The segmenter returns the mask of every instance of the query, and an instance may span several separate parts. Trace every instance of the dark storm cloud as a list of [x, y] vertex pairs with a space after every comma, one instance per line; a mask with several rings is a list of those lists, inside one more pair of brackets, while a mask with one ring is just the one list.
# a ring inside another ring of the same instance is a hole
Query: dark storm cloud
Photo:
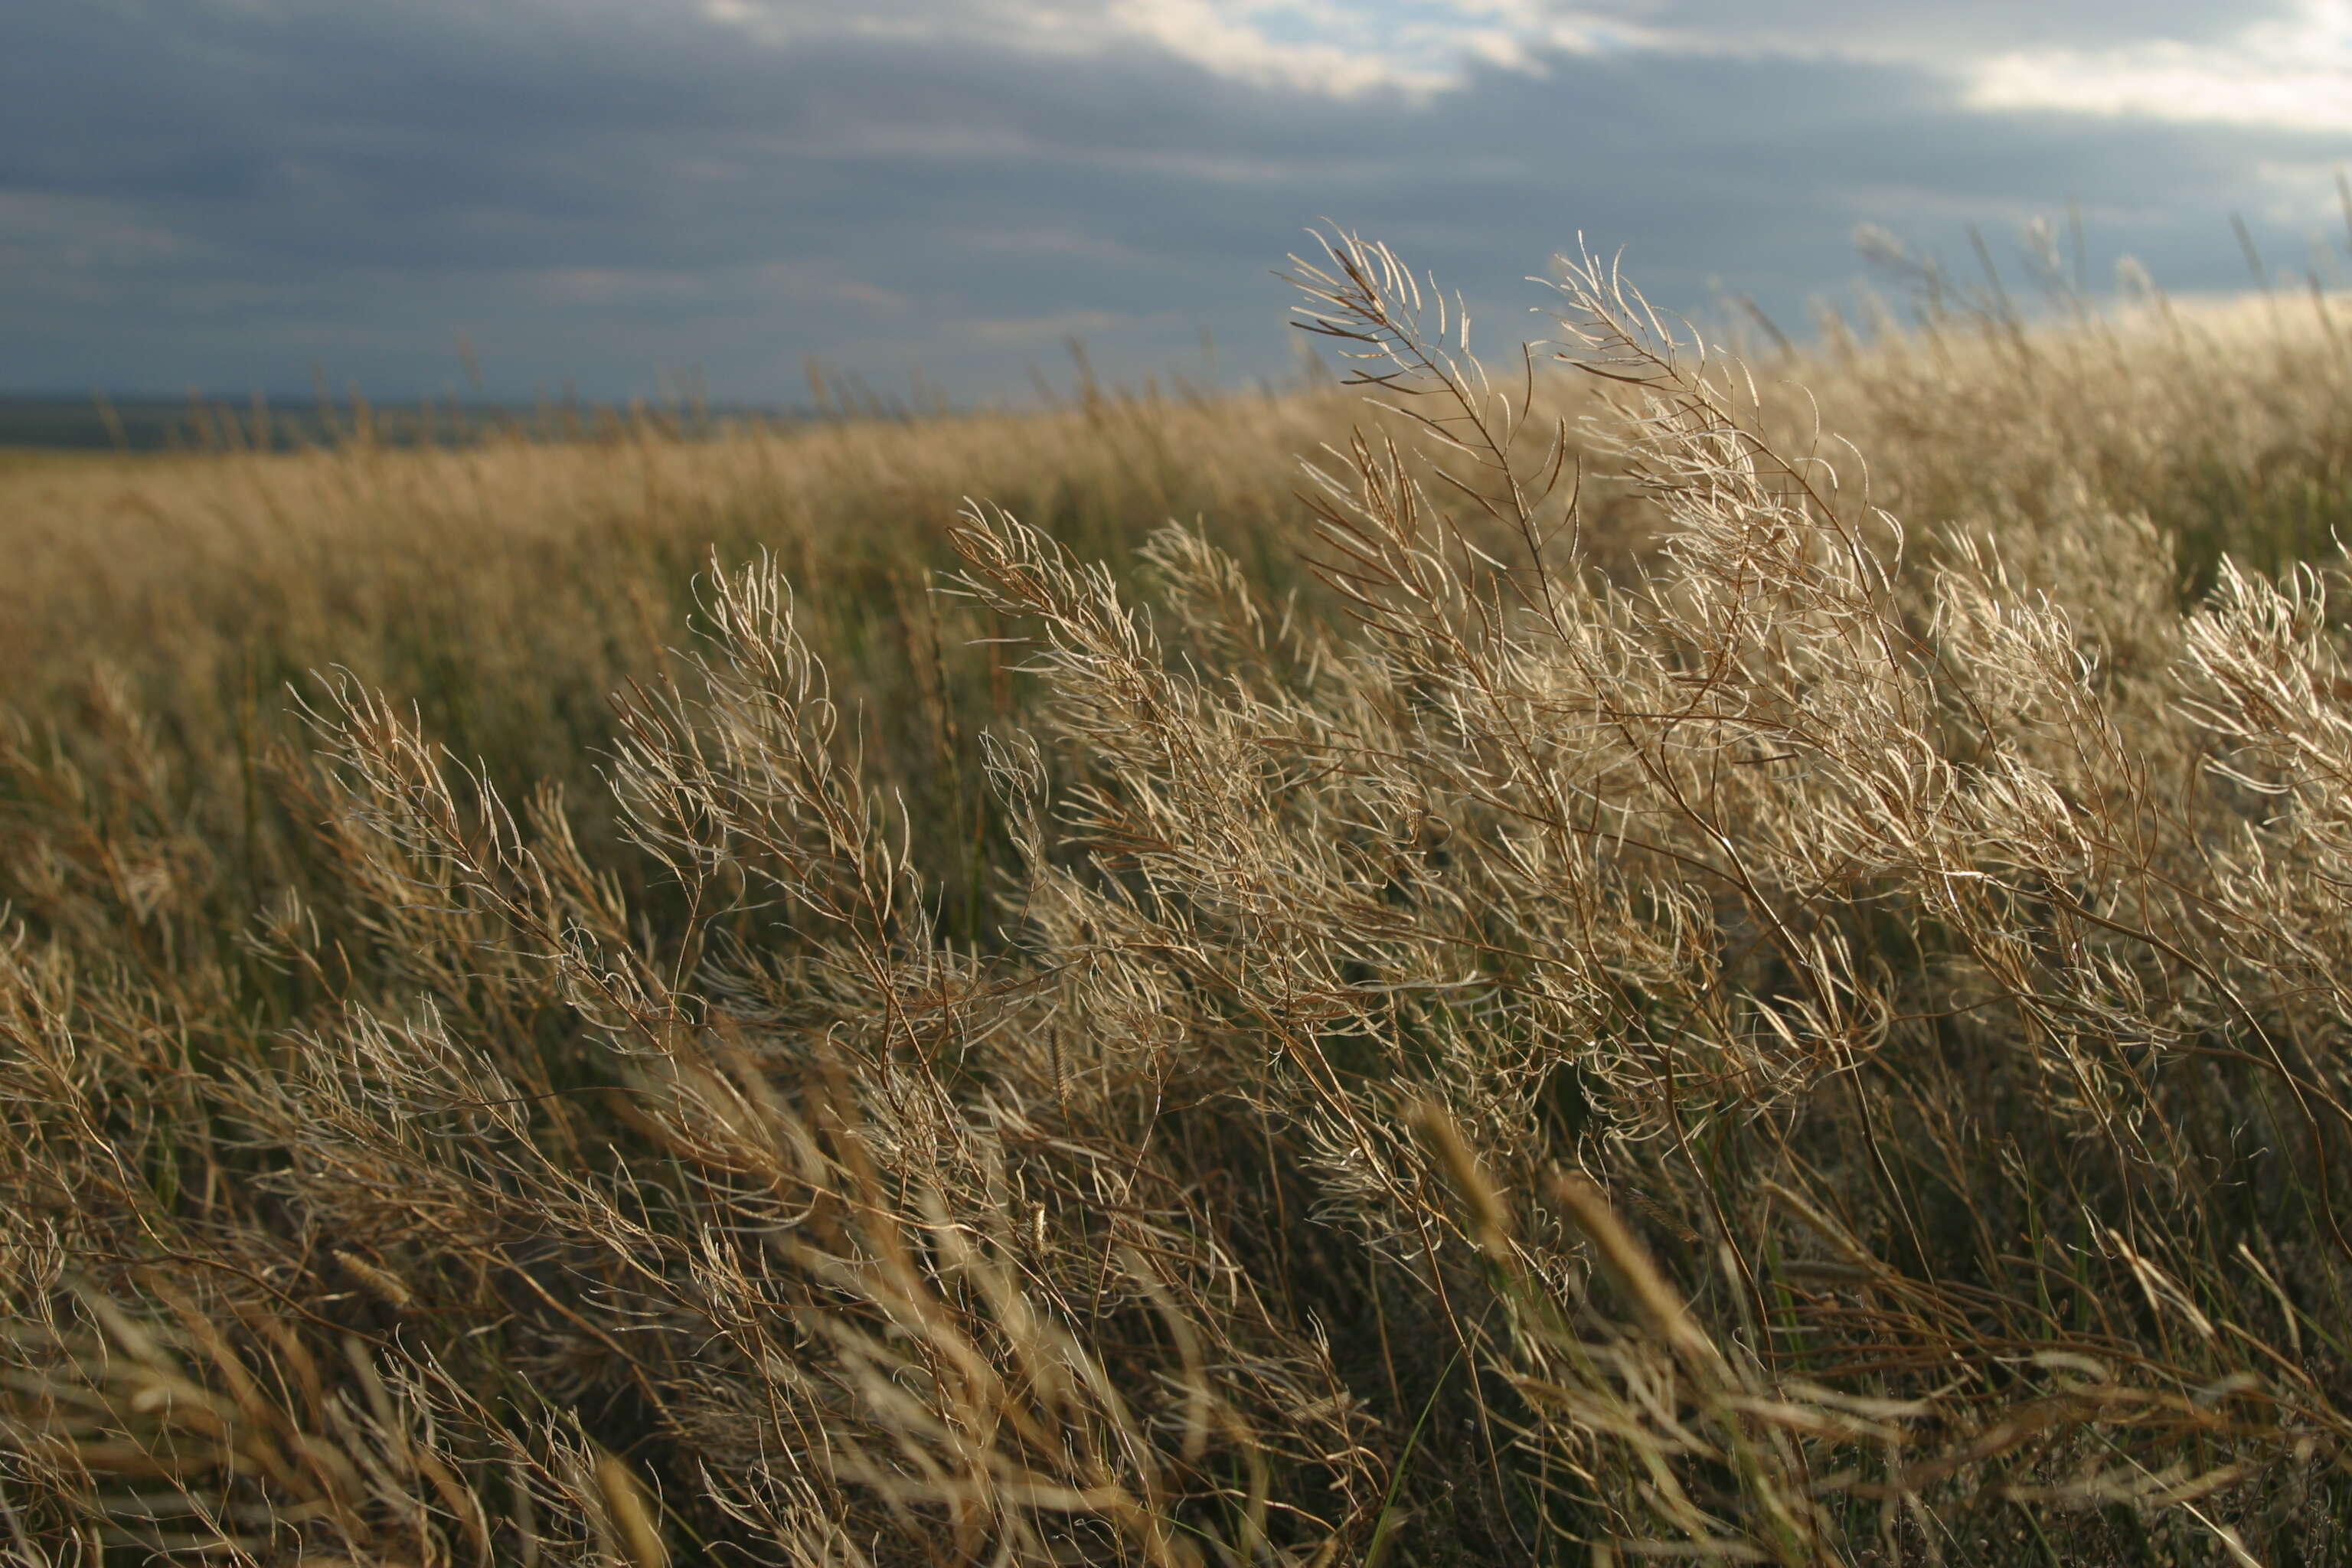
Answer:
[[[1252, 86], [1138, 42], [1077, 53], [964, 34], [861, 40], [816, 30], [780, 43], [673, 6], [433, 3], [369, 7], [312, 0], [48, 6], [0, 57], [0, 377], [17, 385], [299, 385], [313, 359], [386, 392], [436, 387], [453, 377], [452, 331], [471, 331], [496, 381], [514, 389], [568, 377], [605, 394], [646, 386], [658, 369], [699, 364], [723, 394], [782, 395], [810, 353], [890, 380], [916, 363], [969, 396], [1020, 386], [1022, 364], [1082, 332], [1116, 371], [1179, 363], [1211, 325], [1232, 368], [1279, 370], [1286, 296], [1267, 273], [1322, 215], [1384, 237], [1487, 303], [1494, 338], [1517, 336], [1538, 293], [1517, 281], [1582, 231], [1670, 304], [1702, 305], [1716, 277], [1785, 316], [1857, 270], [1846, 236], [1864, 218], [1952, 247], [1971, 218], [1997, 229], [2082, 195], [2103, 246], [2140, 249], [2168, 282], [2226, 284], [2237, 262], [2226, 223], [2261, 163], [2324, 163], [2336, 150], [2316, 136], [1970, 110], [1932, 64], [1748, 53], [1550, 55], [1540, 71], [1482, 69], [1425, 100]], [[1703, 21], [1706, 0], [1685, 0], [1654, 22]]]

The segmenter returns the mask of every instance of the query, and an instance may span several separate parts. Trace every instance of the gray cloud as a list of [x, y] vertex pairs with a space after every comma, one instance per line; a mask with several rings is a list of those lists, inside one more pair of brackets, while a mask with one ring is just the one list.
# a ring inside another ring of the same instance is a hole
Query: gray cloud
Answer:
[[[604, 395], [646, 388], [659, 370], [699, 365], [722, 395], [790, 396], [804, 354], [849, 364], [887, 384], [916, 364], [964, 396], [1018, 395], [1024, 362], [1055, 359], [1073, 331], [1118, 374], [1192, 363], [1199, 328], [1213, 328], [1229, 371], [1283, 372], [1288, 297], [1267, 274], [1324, 215], [1389, 238], [1486, 304], [1494, 341], [1518, 336], [1539, 293], [1517, 281], [1583, 231], [1672, 306], [1703, 307], [1715, 278], [1797, 320], [1809, 296], [1857, 272], [1847, 235], [1864, 218], [1965, 255], [1964, 223], [2001, 230], [2081, 195], [2103, 254], [2136, 249], [2171, 284], [2225, 287], [2242, 276], [2226, 214], [2265, 209], [2279, 169], [2325, 170], [2343, 149], [2315, 134], [1971, 110], [1933, 64], [1751, 53], [1549, 54], [1539, 71], [1472, 67], [1458, 89], [1423, 100], [1254, 86], [1136, 39], [1057, 51], [1033, 31], [916, 26], [943, 8], [901, 5], [909, 36], [718, 25], [687, 10], [535, 0], [365, 7], [335, 0], [99, 0], [39, 14], [0, 66], [0, 381], [24, 386], [300, 386], [313, 360], [387, 395], [439, 387], [456, 376], [451, 333], [468, 330], [502, 389], [571, 380]], [[2264, 242], [2296, 258], [2298, 227], [2270, 224]], [[1803, 12], [1835, 23], [1863, 0], [1822, 0]], [[1714, 0], [1676, 0], [1673, 20], [1696, 25]]]

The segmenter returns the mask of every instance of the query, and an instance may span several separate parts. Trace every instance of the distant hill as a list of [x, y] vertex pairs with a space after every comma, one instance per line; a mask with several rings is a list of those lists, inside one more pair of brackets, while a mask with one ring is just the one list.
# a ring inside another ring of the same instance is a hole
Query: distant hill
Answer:
[[651, 419], [682, 434], [730, 420], [797, 421], [807, 416], [796, 411], [742, 407], [652, 410], [640, 405], [624, 409], [551, 402], [530, 405], [440, 402], [373, 405], [364, 403], [323, 404], [306, 398], [220, 401], [198, 397], [67, 395], [0, 394], [0, 448], [156, 451], [265, 447], [279, 449], [337, 443], [365, 428], [378, 441], [398, 446], [465, 442], [503, 431], [554, 439], [590, 436], [626, 419]]

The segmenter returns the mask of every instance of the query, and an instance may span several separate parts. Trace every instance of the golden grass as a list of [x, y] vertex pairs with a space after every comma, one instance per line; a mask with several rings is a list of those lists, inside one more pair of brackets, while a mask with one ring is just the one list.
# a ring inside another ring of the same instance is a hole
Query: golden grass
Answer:
[[2346, 512], [2352, 377], [2324, 300], [2032, 329], [1997, 312], [1751, 367], [1703, 356], [1589, 260], [1563, 274], [1563, 370], [1487, 377], [1386, 251], [1341, 237], [1300, 273], [1314, 331], [1360, 360], [1386, 412], [1328, 393], [1225, 403], [1099, 396], [1056, 413], [677, 437], [641, 424], [599, 443], [21, 465], [0, 477], [0, 647], [12, 709], [0, 762], [0, 1552], [15, 1562], [1050, 1563], [1620, 1562], [1646, 1554], [1780, 1563], [2338, 1562], [2348, 1535], [2352, 966], [2352, 684], [2328, 531]]

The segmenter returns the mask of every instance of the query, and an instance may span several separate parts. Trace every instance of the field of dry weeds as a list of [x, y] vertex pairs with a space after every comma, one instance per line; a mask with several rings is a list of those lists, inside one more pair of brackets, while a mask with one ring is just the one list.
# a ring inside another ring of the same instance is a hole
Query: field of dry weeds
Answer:
[[1050, 1564], [1583, 1563], [2336, 1563], [2352, 1552], [2352, 668], [2337, 531], [2352, 506], [2352, 311], [2324, 297], [2029, 323], [1984, 309], [1735, 362], [1703, 352], [1594, 262], [1562, 271], [1559, 342], [1476, 365], [1439, 303], [1379, 248], [1340, 237], [1300, 272], [1311, 328], [1370, 384], [1226, 402], [1094, 393], [1054, 411], [680, 436], [644, 423], [589, 441], [24, 462], [0, 486], [0, 1556], [11, 1563]]

